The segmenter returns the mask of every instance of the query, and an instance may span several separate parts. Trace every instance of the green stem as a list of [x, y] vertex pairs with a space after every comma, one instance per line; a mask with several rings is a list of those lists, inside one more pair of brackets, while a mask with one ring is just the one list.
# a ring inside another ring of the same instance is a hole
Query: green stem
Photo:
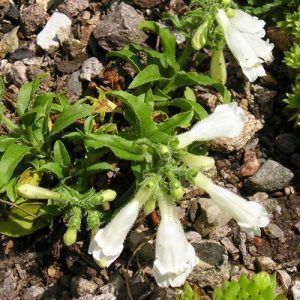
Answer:
[[181, 70], [185, 65], [186, 64], [188, 59], [193, 52], [194, 50], [191, 45], [190, 41], [188, 40], [186, 43], [186, 45], [178, 60], [178, 64], [180, 67]]

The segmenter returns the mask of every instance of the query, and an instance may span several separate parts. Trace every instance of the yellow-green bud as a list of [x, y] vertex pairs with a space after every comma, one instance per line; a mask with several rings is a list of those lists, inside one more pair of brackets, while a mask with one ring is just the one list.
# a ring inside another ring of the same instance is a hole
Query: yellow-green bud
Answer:
[[223, 54], [223, 50], [215, 50], [215, 48], [212, 52], [212, 56], [210, 66], [210, 74], [212, 78], [222, 83], [223, 84], [225, 84], [227, 78], [227, 74], [224, 56]]
[[182, 186], [179, 180], [175, 179], [174, 179], [170, 181], [170, 191], [172, 196], [177, 200], [183, 199], [182, 198], [184, 194], [184, 191]]
[[64, 244], [67, 246], [70, 246], [76, 242], [77, 236], [77, 230], [74, 228], [69, 227], [65, 233], [63, 237]]
[[58, 199], [60, 198], [60, 194], [59, 194], [48, 189], [47, 189], [30, 184], [24, 184], [17, 187], [17, 193], [21, 196], [25, 198], [34, 199]]
[[196, 155], [188, 153], [185, 153], [185, 154], [181, 156], [181, 159], [186, 166], [188, 166], [188, 167], [198, 171], [206, 171], [212, 169], [214, 166], [215, 161], [214, 160], [212, 157], [210, 157], [202, 155]]
[[206, 45], [206, 40], [208, 28], [209, 22], [207, 19], [205, 22], [200, 25], [194, 34], [191, 42], [192, 46], [195, 50], [199, 50], [204, 47], [205, 43]]
[[170, 152], [168, 147], [164, 145], [160, 145], [159, 148], [160, 154], [162, 155], [166, 154]]
[[222, 4], [225, 5], [229, 5], [231, 2], [231, 0], [222, 0]]
[[226, 10], [226, 15], [227, 13], [228, 18], [230, 18], [234, 17], [235, 14], [233, 9], [230, 8]]
[[106, 268], [106, 261], [104, 260], [95, 260], [98, 265], [102, 268]]
[[152, 213], [154, 211], [156, 206], [156, 202], [154, 198], [152, 197], [144, 204], [143, 209], [145, 214], [148, 215]]
[[103, 197], [103, 201], [106, 202], [112, 201], [116, 198], [117, 194], [114, 190], [106, 189], [108, 190], [103, 190], [105, 191], [101, 192], [101, 196]]

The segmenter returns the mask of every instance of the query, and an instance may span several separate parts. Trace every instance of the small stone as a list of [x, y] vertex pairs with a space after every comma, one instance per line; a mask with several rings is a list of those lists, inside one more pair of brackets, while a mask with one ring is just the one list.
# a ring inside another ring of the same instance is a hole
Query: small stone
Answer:
[[56, 66], [59, 71], [63, 73], [68, 73], [66, 74], [72, 73], [80, 69], [82, 63], [80, 62], [82, 61], [58, 61], [57, 63], [56, 61]]
[[2, 36], [0, 43], [0, 59], [4, 58], [6, 55], [6, 54], [14, 52], [19, 46], [19, 41], [17, 36], [17, 32], [19, 28], [20, 27], [16, 27], [10, 31]]
[[254, 241], [253, 239], [254, 243], [254, 245], [257, 247], [262, 247], [264, 244], [264, 240], [262, 238], [258, 237], [254, 237]]
[[294, 226], [297, 231], [298, 234], [300, 234], [300, 221], [298, 221]]
[[204, 240], [199, 243], [193, 244], [196, 254], [199, 258], [199, 262], [194, 268], [191, 274], [189, 275], [188, 280], [190, 280], [198, 286], [203, 287], [214, 287], [221, 284], [224, 281], [229, 279], [230, 273], [230, 267], [228, 261], [228, 257], [225, 248], [217, 242], [209, 240]]
[[202, 237], [198, 232], [194, 231], [188, 231], [190, 232], [186, 232], [186, 235], [185, 233], [187, 240], [191, 243], [199, 243], [202, 239]]
[[36, 0], [35, 2], [43, 7], [43, 8], [46, 12], [55, 2], [58, 2], [58, 0]]
[[58, 6], [58, 11], [65, 14], [70, 17], [74, 17], [78, 15], [79, 13], [80, 12], [88, 8], [89, 6], [89, 1], [87, 0], [67, 0]]
[[94, 35], [98, 42], [101, 47], [107, 50], [120, 50], [125, 46], [131, 43], [136, 44], [140, 44], [144, 42], [147, 38], [147, 36], [144, 32], [137, 28], [139, 24], [144, 21], [144, 17], [140, 14], [131, 6], [123, 2], [119, 4], [113, 5], [112, 10], [99, 22], [94, 30]]
[[250, 197], [247, 198], [251, 201], [252, 201], [256, 202], [264, 206], [268, 212], [269, 214], [276, 213], [281, 214], [281, 208], [277, 200], [273, 198], [269, 198], [269, 196], [267, 193], [263, 192], [258, 192], [256, 193]]
[[221, 226], [217, 226], [208, 234], [209, 239], [219, 241], [223, 238], [227, 236], [231, 233], [232, 229], [228, 225], [225, 225]]
[[288, 169], [277, 162], [272, 160], [267, 160], [255, 174], [246, 180], [245, 184], [250, 188], [254, 190], [261, 191], [273, 191], [281, 189], [287, 186], [294, 176], [293, 172]]
[[13, 61], [16, 61], [26, 59], [30, 59], [34, 57], [34, 52], [29, 49], [23, 48], [19, 48], [10, 55], [10, 59]]
[[226, 249], [232, 257], [234, 259], [232, 260], [237, 260], [239, 257], [239, 250], [228, 237], [224, 237], [221, 241], [221, 243]]
[[264, 229], [266, 234], [273, 238], [280, 238], [284, 237], [284, 233], [276, 224], [272, 223], [271, 223], [266, 227]]
[[46, 25], [42, 31], [38, 34], [37, 39], [37, 44], [44, 50], [48, 52], [53, 52], [59, 47], [59, 43], [57, 40], [57, 35], [62, 33], [63, 32], [70, 34], [71, 27], [72, 21], [66, 15], [56, 12], [55, 12], [48, 21]]
[[242, 257], [243, 263], [248, 269], [253, 270], [254, 270], [254, 263], [253, 265], [254, 258], [248, 253], [246, 243], [247, 237], [246, 233], [242, 232], [239, 233], [240, 242], [239, 249], [241, 253]]
[[269, 116], [273, 113], [273, 105], [277, 92], [273, 90], [270, 90], [266, 88], [259, 85], [253, 84], [252, 83], [252, 88], [255, 101], [259, 104], [260, 108], [260, 113], [264, 115]]
[[88, 280], [79, 276], [76, 276], [72, 278], [71, 283], [71, 290], [73, 295], [76, 296], [84, 296], [87, 294], [94, 294], [98, 286], [97, 285], [94, 281], [90, 280]]
[[293, 297], [294, 300], [300, 300], [300, 280], [296, 280], [293, 285], [291, 289]]
[[193, 226], [196, 230], [198, 232], [203, 236], [205, 237], [206, 236], [211, 232], [218, 226], [223, 226], [227, 224], [231, 219], [231, 216], [226, 213], [215, 204], [213, 202], [211, 199], [204, 198], [200, 198], [199, 201], [202, 210], [201, 214], [197, 218]]
[[121, 300], [126, 300], [127, 298], [125, 293], [123, 292], [126, 290], [126, 286], [125, 281], [121, 275], [117, 273], [115, 273], [110, 279], [108, 284], [100, 287], [101, 296], [102, 295], [107, 295], [107, 298], [103, 298], [103, 299], [112, 300], [110, 299]]
[[280, 280], [284, 286], [285, 290], [288, 290], [289, 286], [290, 287], [292, 280], [291, 282], [291, 278], [289, 274], [284, 270], [278, 270], [277, 272], [279, 275]]
[[263, 127], [260, 121], [255, 119], [255, 117], [251, 114], [249, 112], [245, 111], [246, 117], [247, 115], [248, 120], [243, 129], [239, 137], [233, 138], [220, 138], [215, 140], [210, 143], [209, 147], [214, 150], [216, 151], [223, 152], [229, 152], [236, 151], [241, 149], [252, 139], [256, 132], [260, 130]]
[[258, 160], [255, 152], [249, 150], [245, 152], [244, 157], [244, 164], [241, 168], [239, 172], [241, 176], [246, 177], [252, 176], [255, 172], [256, 173], [260, 166], [260, 164]]
[[42, 6], [38, 4], [34, 4], [27, 7], [22, 10], [21, 21], [23, 25], [26, 32], [30, 34], [35, 33], [35, 32], [43, 27], [49, 17], [49, 16], [44, 10]]
[[90, 80], [94, 78], [103, 70], [103, 66], [96, 57], [92, 57], [87, 60], [83, 62], [82, 67], [80, 73], [80, 78], [83, 80], [92, 81]]
[[83, 90], [82, 87], [82, 83], [79, 78], [80, 78], [80, 71], [75, 71], [77, 72], [74, 72], [70, 75], [68, 80], [67, 87], [71, 95], [78, 96], [78, 97], [81, 96]]
[[286, 154], [290, 154], [294, 153], [297, 149], [299, 145], [299, 140], [294, 134], [290, 133], [283, 133], [285, 134], [281, 134], [276, 137], [275, 142], [277, 147], [281, 152]]
[[13, 64], [12, 65], [9, 73], [10, 77], [15, 84], [19, 86], [27, 82], [28, 82], [26, 71], [27, 69], [25, 65], [22, 61], [18, 61]]
[[133, 4], [141, 8], [150, 8], [160, 5], [163, 1], [164, 0], [132, 0]]
[[264, 256], [260, 256], [256, 259], [259, 269], [262, 271], [273, 271], [275, 269], [276, 265], [276, 263], [269, 257]]
[[36, 297], [41, 296], [45, 291], [46, 290], [42, 287], [36, 286], [34, 285], [26, 289], [24, 297], [26, 298], [24, 299], [36, 299]]

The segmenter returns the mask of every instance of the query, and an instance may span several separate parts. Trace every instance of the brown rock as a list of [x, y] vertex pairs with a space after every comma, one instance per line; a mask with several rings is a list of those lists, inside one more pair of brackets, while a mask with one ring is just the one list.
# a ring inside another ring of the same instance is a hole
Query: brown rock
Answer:
[[49, 16], [44, 10], [42, 6], [38, 4], [33, 4], [23, 9], [21, 17], [21, 21], [23, 25], [26, 32], [30, 34], [34, 33], [38, 30], [42, 28], [45, 24]]
[[244, 155], [244, 164], [241, 168], [239, 172], [241, 176], [246, 177], [251, 176], [255, 173], [256, 173], [260, 166], [260, 164], [258, 160], [255, 152], [248, 150], [250, 151], [246, 151]]
[[164, 0], [132, 0], [133, 4], [141, 8], [151, 8], [159, 5], [164, 2], [162, 1]]

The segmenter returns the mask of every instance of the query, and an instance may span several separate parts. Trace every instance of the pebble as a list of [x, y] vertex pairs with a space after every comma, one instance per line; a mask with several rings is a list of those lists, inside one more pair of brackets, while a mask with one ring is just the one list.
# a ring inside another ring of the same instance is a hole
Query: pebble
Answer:
[[0, 59], [4, 58], [6, 55], [6, 54], [14, 52], [19, 46], [19, 41], [17, 36], [17, 32], [19, 28], [20, 27], [15, 27], [10, 31], [2, 36], [0, 42]]
[[45, 291], [46, 290], [42, 287], [33, 285], [33, 286], [30, 287], [26, 289], [26, 290], [24, 295], [25, 299], [35, 299], [39, 296], [43, 296], [42, 295]]
[[144, 21], [143, 15], [138, 13], [133, 7], [129, 5], [124, 2], [119, 3], [121, 4], [116, 4], [111, 7], [111, 11], [99, 22], [94, 30], [94, 35], [98, 42], [101, 47], [107, 50], [120, 50], [125, 46], [131, 43], [136, 44], [140, 44], [144, 42], [147, 38], [147, 36], [144, 32], [137, 28], [138, 25]]
[[[11, 0], [10, 2], [11, 2], [7, 10], [5, 10], [5, 18], [10, 19], [14, 21], [18, 21], [20, 17], [20, 13], [18, 9]], [[2, 2], [5, 2], [3, 1], [0, 2], [2, 5]]]
[[94, 294], [97, 288], [98, 287], [96, 283], [91, 280], [88, 280], [79, 276], [76, 276], [72, 278], [71, 283], [71, 291], [74, 296], [83, 296], [87, 294]]
[[75, 71], [77, 72], [73, 72], [71, 75], [70, 74], [68, 79], [67, 86], [68, 90], [71, 95], [78, 96], [78, 97], [82, 95], [83, 90], [82, 86], [82, 82], [80, 80], [80, 71]]
[[55, 2], [58, 2], [58, 0], [36, 0], [35, 2], [43, 7], [43, 8], [46, 12]]
[[62, 32], [64, 32], [68, 35], [70, 34], [71, 26], [72, 22], [70, 18], [69, 18], [64, 14], [57, 12], [55, 12], [50, 18], [47, 23], [43, 30], [37, 35], [37, 43], [41, 48], [47, 52], [54, 52], [59, 47], [59, 43], [57, 40], [57, 35], [60, 34], [61, 36]]
[[137, 6], [137, 7], [144, 8], [151, 8], [159, 5], [164, 2], [162, 1], [164, 0], [132, 0], [133, 4]]
[[88, 8], [89, 6], [89, 1], [87, 0], [65, 0], [67, 1], [63, 1], [63, 3], [58, 6], [58, 11], [65, 14], [70, 17], [74, 17], [78, 15], [79, 13], [80, 12]]
[[273, 223], [271, 223], [266, 227], [264, 229], [265, 233], [271, 237], [274, 238], [280, 238], [284, 237], [284, 233], [280, 228], [280, 227]]
[[205, 198], [200, 198], [199, 201], [202, 210], [201, 214], [197, 217], [195, 222], [194, 222], [193, 226], [198, 233], [205, 237], [206, 236], [211, 232], [218, 226], [224, 226], [231, 220], [231, 216], [226, 213], [215, 204], [214, 203], [211, 199]]
[[300, 300], [300, 280], [296, 280], [293, 285], [291, 289], [294, 300]]
[[290, 288], [291, 282], [291, 278], [289, 274], [284, 270], [277, 270], [278, 275], [279, 273], [279, 278], [282, 283], [284, 286], [285, 290], [288, 290], [289, 286]]
[[188, 231], [190, 232], [186, 232], [186, 235], [185, 233], [187, 240], [191, 243], [199, 243], [202, 239], [202, 237], [198, 232], [194, 231]]
[[83, 62], [82, 67], [80, 73], [80, 79], [83, 80], [92, 81], [90, 80], [94, 78], [103, 70], [103, 66], [96, 57], [91, 57]]
[[244, 157], [244, 163], [239, 172], [242, 177], [247, 177], [251, 176], [257, 172], [260, 166], [260, 164], [258, 160], [255, 152], [249, 150], [245, 152]]
[[226, 249], [229, 253], [233, 259], [233, 260], [237, 260], [239, 257], [239, 250], [228, 237], [224, 237], [221, 241], [221, 243]]
[[300, 221], [298, 221], [294, 226], [297, 231], [298, 234], [300, 234]]
[[31, 50], [26, 48], [20, 48], [16, 50], [10, 55], [10, 60], [15, 61], [26, 59], [30, 59], [34, 57], [35, 53]]
[[293, 172], [287, 168], [283, 166], [277, 162], [272, 160], [267, 160], [255, 174], [247, 179], [245, 183], [249, 188], [254, 190], [261, 191], [273, 191], [281, 189], [287, 186], [293, 178], [294, 176]]
[[22, 24], [23, 25], [26, 32], [30, 34], [34, 33], [38, 30], [42, 28], [45, 24], [49, 16], [45, 11], [41, 5], [37, 4], [32, 4], [34, 5], [30, 5], [22, 10], [21, 20]]
[[10, 69], [9, 71], [9, 75], [14, 84], [15, 84], [18, 86], [19, 86], [27, 82], [28, 82], [27, 76], [26, 73], [27, 68], [23, 62], [21, 61], [16, 61], [16, 62], [12, 64]]
[[260, 256], [256, 258], [257, 264], [258, 264], [258, 268], [262, 271], [273, 271], [275, 269], [276, 265], [276, 264], [270, 257], [264, 256]]

